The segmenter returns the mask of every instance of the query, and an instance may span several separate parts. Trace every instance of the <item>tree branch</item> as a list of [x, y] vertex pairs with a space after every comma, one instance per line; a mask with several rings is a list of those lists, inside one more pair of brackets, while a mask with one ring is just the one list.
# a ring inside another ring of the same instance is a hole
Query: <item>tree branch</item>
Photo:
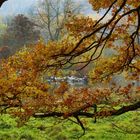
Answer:
[[0, 0], [0, 8], [4, 2], [8, 0]]
[[[112, 110], [108, 111], [110, 117], [111, 116], [117, 116], [125, 113], [131, 111], [135, 110], [140, 108], [140, 101], [138, 102], [137, 102], [131, 105], [125, 106], [117, 110]], [[83, 110], [79, 109], [78, 111], [73, 112], [68, 115], [68, 117], [83, 116], [83, 117], [92, 118], [96, 116], [101, 117], [99, 116], [103, 116], [98, 112], [93, 113], [83, 112], [84, 109], [91, 107], [93, 107], [93, 105], [89, 106], [87, 106], [82, 109]], [[33, 117], [38, 118], [53, 117], [61, 117], [65, 116], [65, 113], [59, 112], [54, 112], [50, 113], [35, 113], [33, 116]], [[105, 115], [104, 117], [106, 117]]]

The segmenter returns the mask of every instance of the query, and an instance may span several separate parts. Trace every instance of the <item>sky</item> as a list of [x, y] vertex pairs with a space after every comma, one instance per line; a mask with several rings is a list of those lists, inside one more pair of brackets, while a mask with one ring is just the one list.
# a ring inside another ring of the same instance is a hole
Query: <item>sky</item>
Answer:
[[[9, 0], [5, 2], [0, 9], [0, 15], [4, 16], [9, 15], [17, 14], [19, 13], [23, 13], [27, 12], [28, 9], [32, 6], [37, 4], [40, 0]], [[75, 2], [80, 3], [87, 4], [89, 7], [87, 0], [74, 0]], [[87, 8], [86, 11], [88, 13], [92, 12], [91, 11], [91, 7], [89, 8]]]
[[27, 11], [31, 6], [35, 5], [38, 1], [39, 0], [9, 0], [5, 2], [0, 9], [0, 15], [4, 16], [9, 15], [18, 14], [19, 13], [23, 13]]
[[[19, 14], [24, 14], [33, 6], [37, 5], [38, 2], [42, 0], [9, 0], [5, 2], [0, 9], [0, 16], [4, 16], [3, 17], [5, 16]], [[85, 14], [94, 19], [99, 19], [101, 16], [102, 15], [94, 11], [92, 11], [92, 8], [90, 4], [88, 4], [88, 0], [74, 0], [75, 2], [84, 4], [84, 6], [85, 4], [87, 8], [86, 9], [84, 12], [84, 14]], [[106, 21], [108, 18], [110, 17], [106, 18]]]

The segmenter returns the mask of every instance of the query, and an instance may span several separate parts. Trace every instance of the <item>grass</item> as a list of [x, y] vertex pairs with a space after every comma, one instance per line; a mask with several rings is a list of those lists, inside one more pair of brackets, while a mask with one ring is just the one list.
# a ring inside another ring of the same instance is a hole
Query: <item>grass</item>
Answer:
[[[1, 115], [0, 118], [0, 140], [73, 140], [78, 139], [78, 138], [83, 132], [80, 127], [76, 124], [70, 121], [66, 120], [62, 120], [54, 118], [49, 118], [39, 119], [31, 118], [30, 121], [23, 126], [21, 127], [17, 127], [16, 119], [11, 117], [8, 115]], [[82, 140], [132, 140], [136, 140], [140, 139], [140, 112], [136, 111], [134, 112], [129, 112], [119, 116], [115, 117], [111, 117], [97, 120], [97, 123], [94, 123], [93, 119], [89, 119], [81, 118], [86, 128], [86, 134], [79, 139]]]

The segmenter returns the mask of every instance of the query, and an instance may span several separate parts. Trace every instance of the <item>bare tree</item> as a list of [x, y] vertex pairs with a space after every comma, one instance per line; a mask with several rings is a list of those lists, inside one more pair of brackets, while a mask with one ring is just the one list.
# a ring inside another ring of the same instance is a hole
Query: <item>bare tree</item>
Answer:
[[40, 3], [40, 7], [37, 10], [37, 16], [36, 18], [38, 23], [42, 30], [42, 32], [47, 38], [47, 40], [57, 40], [61, 38], [61, 34], [63, 30], [64, 32], [64, 26], [66, 22], [70, 19], [72, 15], [79, 14], [81, 10], [82, 7], [83, 9], [82, 5], [76, 3], [71, 0], [42, 0], [44, 1]]

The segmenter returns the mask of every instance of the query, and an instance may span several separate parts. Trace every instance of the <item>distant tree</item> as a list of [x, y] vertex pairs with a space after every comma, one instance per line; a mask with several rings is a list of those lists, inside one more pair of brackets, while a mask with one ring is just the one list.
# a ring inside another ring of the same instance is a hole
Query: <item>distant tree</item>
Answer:
[[0, 46], [3, 46], [3, 35], [7, 28], [7, 25], [4, 23], [2, 18], [0, 16]]
[[0, 17], [0, 37], [2, 35], [5, 30], [6, 30], [7, 26], [3, 21], [2, 17]]
[[0, 50], [0, 59], [5, 58], [7, 58], [11, 53], [11, 51], [9, 47], [7, 46], [3, 46], [5, 47], [1, 47]]
[[30, 22], [29, 18], [21, 14], [20, 14], [16, 16], [15, 16], [8, 27], [7, 28], [7, 29], [4, 35], [3, 34], [3, 39], [4, 45], [6, 45], [11, 46], [15, 48], [24, 46], [25, 45], [32, 44], [36, 43], [40, 36], [40, 31], [35, 28], [35, 24], [31, 21]]
[[41, 1], [38, 9], [36, 13], [35, 19], [38, 24], [41, 28], [42, 30], [42, 34], [43, 34], [45, 39], [48, 40], [58, 40], [63, 36], [62, 33], [62, 31], [64, 35], [65, 33], [63, 32], [64, 30], [65, 25], [71, 17], [75, 15], [80, 14], [81, 10], [84, 6], [75, 2], [71, 0], [45, 0]]

